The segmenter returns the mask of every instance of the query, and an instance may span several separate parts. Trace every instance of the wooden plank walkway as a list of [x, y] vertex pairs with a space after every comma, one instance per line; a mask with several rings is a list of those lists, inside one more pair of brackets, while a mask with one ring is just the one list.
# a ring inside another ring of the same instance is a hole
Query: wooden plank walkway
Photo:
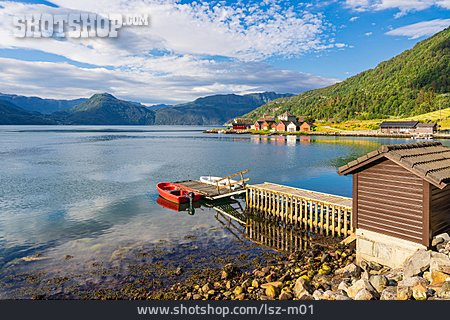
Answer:
[[253, 185], [250, 187], [270, 191], [284, 193], [295, 196], [320, 202], [324, 202], [336, 205], [345, 207], [352, 208], [352, 198], [343, 197], [335, 195], [329, 194], [303, 189], [286, 186], [272, 183], [264, 182], [266, 183]]
[[263, 183], [265, 184], [247, 185], [246, 204], [253, 213], [260, 214], [265, 218], [279, 220], [283, 223], [297, 225], [303, 230], [334, 236], [348, 236], [354, 232], [352, 212], [352, 199], [335, 195], [328, 194], [269, 183]]
[[218, 190], [216, 186], [209, 184], [204, 183], [197, 180], [187, 180], [174, 183], [186, 188], [196, 192], [202, 195], [209, 200], [214, 200], [235, 195], [241, 194], [246, 192], [245, 188], [240, 189], [236, 190], [231, 190], [227, 188], [220, 189]]

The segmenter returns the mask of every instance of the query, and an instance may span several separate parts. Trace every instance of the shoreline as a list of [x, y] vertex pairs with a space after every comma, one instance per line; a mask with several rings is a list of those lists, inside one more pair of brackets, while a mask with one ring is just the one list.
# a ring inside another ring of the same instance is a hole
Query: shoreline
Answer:
[[[419, 140], [425, 140], [423, 139], [413, 139], [410, 134], [381, 134], [365, 133], [356, 131], [348, 132], [349, 131], [343, 132], [296, 132], [292, 133], [288, 132], [259, 132], [243, 130], [235, 130], [213, 129], [203, 131], [203, 133], [208, 134], [227, 134], [248, 135], [271, 136], [326, 136], [349, 137], [364, 137], [387, 138], [397, 138]], [[432, 139], [450, 139], [450, 134], [434, 134]]]

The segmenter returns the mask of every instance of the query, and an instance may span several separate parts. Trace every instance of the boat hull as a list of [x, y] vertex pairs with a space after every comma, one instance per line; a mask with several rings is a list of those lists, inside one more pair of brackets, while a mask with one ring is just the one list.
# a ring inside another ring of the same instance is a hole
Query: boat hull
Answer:
[[[185, 203], [189, 202], [189, 198], [188, 194], [193, 191], [187, 190], [176, 184], [168, 182], [162, 182], [158, 183], [156, 187], [158, 192], [161, 197], [174, 203], [179, 204]], [[193, 201], [195, 202], [200, 200], [201, 195], [195, 192], [192, 193], [194, 194]]]

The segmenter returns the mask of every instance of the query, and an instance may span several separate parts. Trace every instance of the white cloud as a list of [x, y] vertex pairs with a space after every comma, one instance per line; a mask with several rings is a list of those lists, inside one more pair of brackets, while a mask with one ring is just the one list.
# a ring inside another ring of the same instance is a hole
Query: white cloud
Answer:
[[[1, 58], [0, 69], [0, 91], [60, 98], [86, 96], [99, 91], [108, 91], [121, 97], [150, 103], [159, 102], [170, 94], [170, 102], [186, 101], [203, 94], [234, 92], [242, 93], [267, 90], [295, 92], [327, 85], [336, 81], [307, 74], [275, 69], [263, 62], [267, 58], [277, 56], [287, 57], [298, 56], [310, 51], [321, 51], [333, 48], [344, 48], [347, 44], [337, 43], [325, 31], [332, 27], [321, 14], [315, 14], [270, 0], [261, 2], [226, 4], [222, 2], [195, 2], [188, 4], [173, 0], [76, 0], [53, 0], [58, 9], [42, 5], [0, 1], [0, 49], [31, 49], [67, 58], [69, 63], [29, 62]], [[80, 39], [68, 38], [62, 41], [54, 39], [19, 39], [12, 36], [12, 15], [18, 13], [45, 13], [58, 14], [76, 12], [111, 13], [149, 13], [150, 27], [125, 27], [121, 29], [119, 38], [96, 38]], [[90, 69], [77, 68], [71, 61], [89, 64], [95, 67]], [[166, 55], [152, 54], [155, 50], [163, 51]], [[48, 83], [43, 84], [44, 77]]]
[[447, 9], [450, 9], [450, 0], [346, 0], [346, 6], [351, 8], [356, 11], [360, 12], [373, 10], [378, 11], [390, 9], [397, 9], [400, 11], [394, 17], [401, 17], [409, 12], [418, 11], [424, 10], [429, 8], [435, 6]]
[[434, 19], [436, 20], [425, 21], [397, 28], [386, 32], [387, 35], [396, 36], [405, 36], [411, 39], [415, 39], [426, 36], [431, 36], [436, 33], [450, 26], [450, 19]]
[[[109, 92], [120, 98], [150, 104], [162, 102], [169, 103], [176, 103], [185, 102], [202, 96], [220, 93], [233, 93], [241, 94], [271, 90], [279, 92], [291, 92], [296, 93], [309, 89], [322, 87], [335, 83], [339, 79], [332, 79], [286, 70], [275, 69], [262, 62], [241, 62], [237, 61], [223, 62], [199, 60], [193, 57], [186, 57], [174, 58], [161, 57], [148, 60], [139, 68], [122, 70], [118, 69], [110, 70], [102, 67], [85, 69], [66, 63], [44, 62], [34, 62], [5, 58], [0, 58], [0, 74], [1, 92], [64, 99], [87, 97], [98, 92]], [[165, 71], [164, 75], [158, 74], [158, 69]]]
[[353, 22], [359, 19], [359, 17], [358, 16], [354, 16], [350, 18], [349, 21], [352, 22]]
[[[329, 42], [325, 33], [327, 25], [322, 15], [310, 13], [306, 11], [296, 11], [291, 7], [284, 8], [272, 3], [262, 7], [257, 4], [227, 6], [219, 3], [215, 4], [201, 2], [190, 4], [181, 4], [177, 2], [160, 0], [130, 1], [119, 0], [113, 1], [100, 0], [92, 1], [55, 0], [53, 2], [62, 8], [51, 8], [41, 5], [34, 5], [10, 2], [1, 2], [4, 8], [0, 10], [1, 25], [2, 29], [1, 40], [2, 47], [45, 47], [46, 51], [58, 54], [65, 53], [78, 61], [94, 60], [99, 61], [98, 57], [88, 58], [91, 53], [102, 55], [110, 49], [119, 49], [118, 55], [134, 54], [143, 54], [154, 49], [163, 49], [182, 54], [209, 55], [225, 56], [249, 61], [260, 60], [276, 55], [285, 56], [297, 55], [313, 50], [322, 50]], [[151, 22], [150, 27], [130, 27], [122, 30], [119, 39], [93, 39], [83, 40], [69, 39], [63, 42], [50, 39], [43, 46], [43, 41], [34, 39], [27, 41], [11, 37], [11, 15], [20, 12], [37, 12], [65, 13], [69, 11], [123, 13], [137, 12], [149, 14]], [[109, 59], [105, 62], [116, 64]]]
[[369, 37], [370, 36], [374, 33], [372, 32], [366, 32], [364, 35]]

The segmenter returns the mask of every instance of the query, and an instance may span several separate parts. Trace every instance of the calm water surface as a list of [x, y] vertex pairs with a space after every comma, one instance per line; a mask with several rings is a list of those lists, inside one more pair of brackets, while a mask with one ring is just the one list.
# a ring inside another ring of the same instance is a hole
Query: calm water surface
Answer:
[[206, 243], [220, 244], [228, 248], [237, 245], [235, 239], [214, 217], [212, 210], [205, 208], [198, 209], [194, 216], [174, 212], [157, 205], [156, 182], [196, 179], [201, 175], [225, 175], [248, 168], [251, 183], [272, 182], [351, 197], [351, 177], [339, 177], [336, 172], [337, 167], [358, 156], [374, 150], [382, 144], [412, 142], [412, 140], [364, 138], [308, 137], [264, 137], [241, 135], [210, 135], [202, 133], [203, 127], [81, 127], [1, 126], [0, 134], [0, 268], [6, 269], [12, 265], [26, 268], [32, 264], [21, 259], [39, 253], [44, 258], [39, 264], [49, 270], [68, 254], [74, 256], [72, 268], [81, 268], [88, 262], [106, 260], [124, 248], [145, 243], [156, 243], [162, 241], [177, 243], [192, 233], [202, 233]]

